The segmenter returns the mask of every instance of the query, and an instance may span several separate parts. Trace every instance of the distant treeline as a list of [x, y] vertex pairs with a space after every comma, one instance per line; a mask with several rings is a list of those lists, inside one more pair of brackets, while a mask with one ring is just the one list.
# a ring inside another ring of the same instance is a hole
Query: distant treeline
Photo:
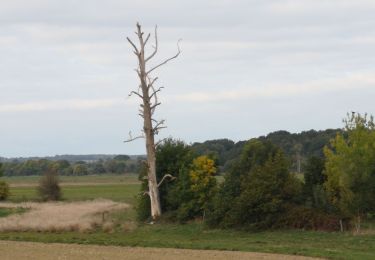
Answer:
[[[98, 155], [59, 155], [51, 157], [17, 158], [0, 158], [0, 162], [3, 162], [4, 176], [18, 176], [41, 175], [51, 166], [55, 168], [60, 175], [84, 175], [113, 173], [118, 174], [134, 172], [138, 172], [144, 156], [130, 155]], [[323, 147], [329, 144], [329, 140], [335, 137], [337, 133], [342, 133], [341, 129], [328, 129], [323, 131], [310, 130], [295, 134], [284, 131], [277, 131], [255, 139], [263, 141], [269, 141], [282, 149], [290, 162], [290, 171], [302, 172], [307, 159], [312, 156], [323, 157]], [[236, 143], [228, 139], [220, 139], [206, 141], [202, 143], [194, 143], [190, 146], [197, 155], [207, 155], [216, 160], [216, 162], [221, 172], [226, 172], [240, 155], [243, 148], [247, 141], [240, 141]]]
[[[113, 159], [117, 156], [119, 155], [115, 154], [97, 154], [79, 155], [75, 155], [68, 154], [64, 155], [60, 155], [41, 157], [24, 157], [10, 158], [0, 157], [0, 162], [13, 162], [15, 161], [20, 162], [24, 162], [30, 160], [38, 160], [45, 159], [51, 161], [61, 161], [65, 160], [71, 162], [77, 162], [81, 161], [90, 162], [101, 160], [108, 160]], [[129, 158], [135, 160], [139, 158], [137, 157], [145, 157], [141, 155], [127, 155]]]
[[59, 175], [82, 175], [105, 174], [121, 174], [138, 172], [142, 158], [133, 159], [129, 156], [125, 155], [119, 155], [107, 160], [100, 159], [95, 161], [88, 160], [86, 161], [79, 161], [36, 159], [31, 159], [19, 161], [20, 160], [15, 160], [4, 162], [2, 167], [4, 176], [19, 176], [42, 175], [49, 169], [53, 168]]
[[[323, 147], [329, 144], [330, 139], [334, 138], [338, 133], [342, 133], [342, 129], [326, 129], [328, 130], [318, 131], [312, 130], [299, 133], [290, 133], [286, 131], [277, 131], [261, 137], [257, 138], [262, 141], [269, 141], [282, 149], [290, 161], [291, 170], [298, 172], [303, 171], [304, 164], [310, 156], [323, 157]], [[201, 143], [196, 143], [192, 144], [192, 147], [195, 152], [200, 155], [209, 155], [214, 158], [222, 171], [227, 171], [233, 163], [235, 159], [239, 157], [243, 148], [247, 141], [240, 141], [236, 143], [228, 139], [221, 139], [217, 140], [212, 140]]]

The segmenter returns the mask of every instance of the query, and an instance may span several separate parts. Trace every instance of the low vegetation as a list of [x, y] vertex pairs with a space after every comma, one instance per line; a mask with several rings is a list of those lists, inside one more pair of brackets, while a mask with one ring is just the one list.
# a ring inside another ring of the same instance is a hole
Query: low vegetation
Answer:
[[22, 207], [0, 207], [0, 218], [8, 217], [10, 215], [16, 214], [20, 214], [24, 213], [29, 209]]
[[56, 201], [60, 200], [62, 196], [61, 191], [61, 189], [59, 183], [59, 178], [57, 172], [54, 168], [49, 168], [45, 173], [40, 180], [40, 182], [38, 188], [38, 193], [42, 201]]

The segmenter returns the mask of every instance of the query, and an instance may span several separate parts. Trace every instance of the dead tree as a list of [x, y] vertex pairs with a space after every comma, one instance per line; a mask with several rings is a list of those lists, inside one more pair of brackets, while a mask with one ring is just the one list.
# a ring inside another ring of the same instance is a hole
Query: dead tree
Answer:
[[177, 45], [178, 50], [175, 55], [151, 67], [147, 64], [154, 58], [158, 51], [158, 45], [157, 28], [155, 26], [153, 51], [150, 55], [146, 56], [145, 49], [150, 39], [151, 35], [149, 32], [146, 37], [139, 23], [136, 24], [137, 31], [135, 32], [138, 38], [138, 44], [135, 44], [130, 38], [126, 38], [133, 48], [138, 60], [138, 66], [135, 70], [140, 80], [140, 84], [137, 90], [130, 93], [129, 96], [135, 95], [141, 99], [139, 114], [143, 119], [143, 132], [141, 135], [134, 137], [129, 132], [129, 139], [124, 142], [129, 142], [141, 138], [145, 138], [147, 158], [147, 168], [148, 172], [147, 176], [148, 182], [148, 191], [144, 192], [150, 197], [151, 207], [151, 215], [154, 220], [158, 218], [162, 214], [159, 194], [159, 187], [166, 177], [172, 177], [169, 175], [164, 176], [159, 183], [157, 182], [156, 169], [156, 147], [158, 144], [155, 140], [155, 135], [157, 135], [161, 129], [166, 128], [164, 120], [156, 120], [154, 117], [154, 113], [157, 107], [161, 104], [157, 97], [163, 87], [155, 87], [155, 84], [158, 78], [153, 76], [150, 74], [160, 67], [179, 56], [180, 49], [177, 41]]

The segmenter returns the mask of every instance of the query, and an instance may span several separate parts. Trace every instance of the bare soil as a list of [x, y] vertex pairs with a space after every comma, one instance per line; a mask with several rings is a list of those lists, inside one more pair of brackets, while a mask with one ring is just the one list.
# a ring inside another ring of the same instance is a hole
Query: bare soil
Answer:
[[152, 248], [127, 247], [105, 246], [88, 245], [66, 244], [49, 244], [30, 242], [0, 241], [0, 254], [2, 260], [9, 260], [36, 259], [41, 260], [48, 259], [61, 260], [65, 259], [74, 260], [103, 260], [107, 259], [148, 260], [159, 259], [166, 260], [204, 260], [213, 259], [217, 260], [232, 259], [240, 260], [245, 259], [267, 259], [274, 260], [285, 259], [302, 260], [315, 259], [307, 257], [260, 253], [223, 251], [205, 250], [172, 249]]

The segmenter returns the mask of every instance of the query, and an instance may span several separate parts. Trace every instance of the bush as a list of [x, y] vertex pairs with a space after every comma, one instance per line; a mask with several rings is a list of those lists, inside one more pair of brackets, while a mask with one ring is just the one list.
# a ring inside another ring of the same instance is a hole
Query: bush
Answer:
[[[290, 206], [284, 214], [280, 217], [278, 221], [275, 225], [275, 227], [280, 228], [291, 228], [308, 230], [331, 231], [340, 231], [340, 216], [323, 212], [323, 211], [312, 208], [309, 208], [301, 206]], [[343, 219], [343, 230], [350, 230], [350, 219]]]
[[59, 180], [58, 175], [55, 170], [52, 168], [48, 170], [47, 170], [44, 175], [41, 179], [39, 184], [38, 191], [40, 197], [42, 201], [56, 201], [61, 199], [61, 190], [59, 184]]
[[0, 181], [0, 200], [6, 200], [9, 195], [9, 186], [6, 182], [2, 181]]

